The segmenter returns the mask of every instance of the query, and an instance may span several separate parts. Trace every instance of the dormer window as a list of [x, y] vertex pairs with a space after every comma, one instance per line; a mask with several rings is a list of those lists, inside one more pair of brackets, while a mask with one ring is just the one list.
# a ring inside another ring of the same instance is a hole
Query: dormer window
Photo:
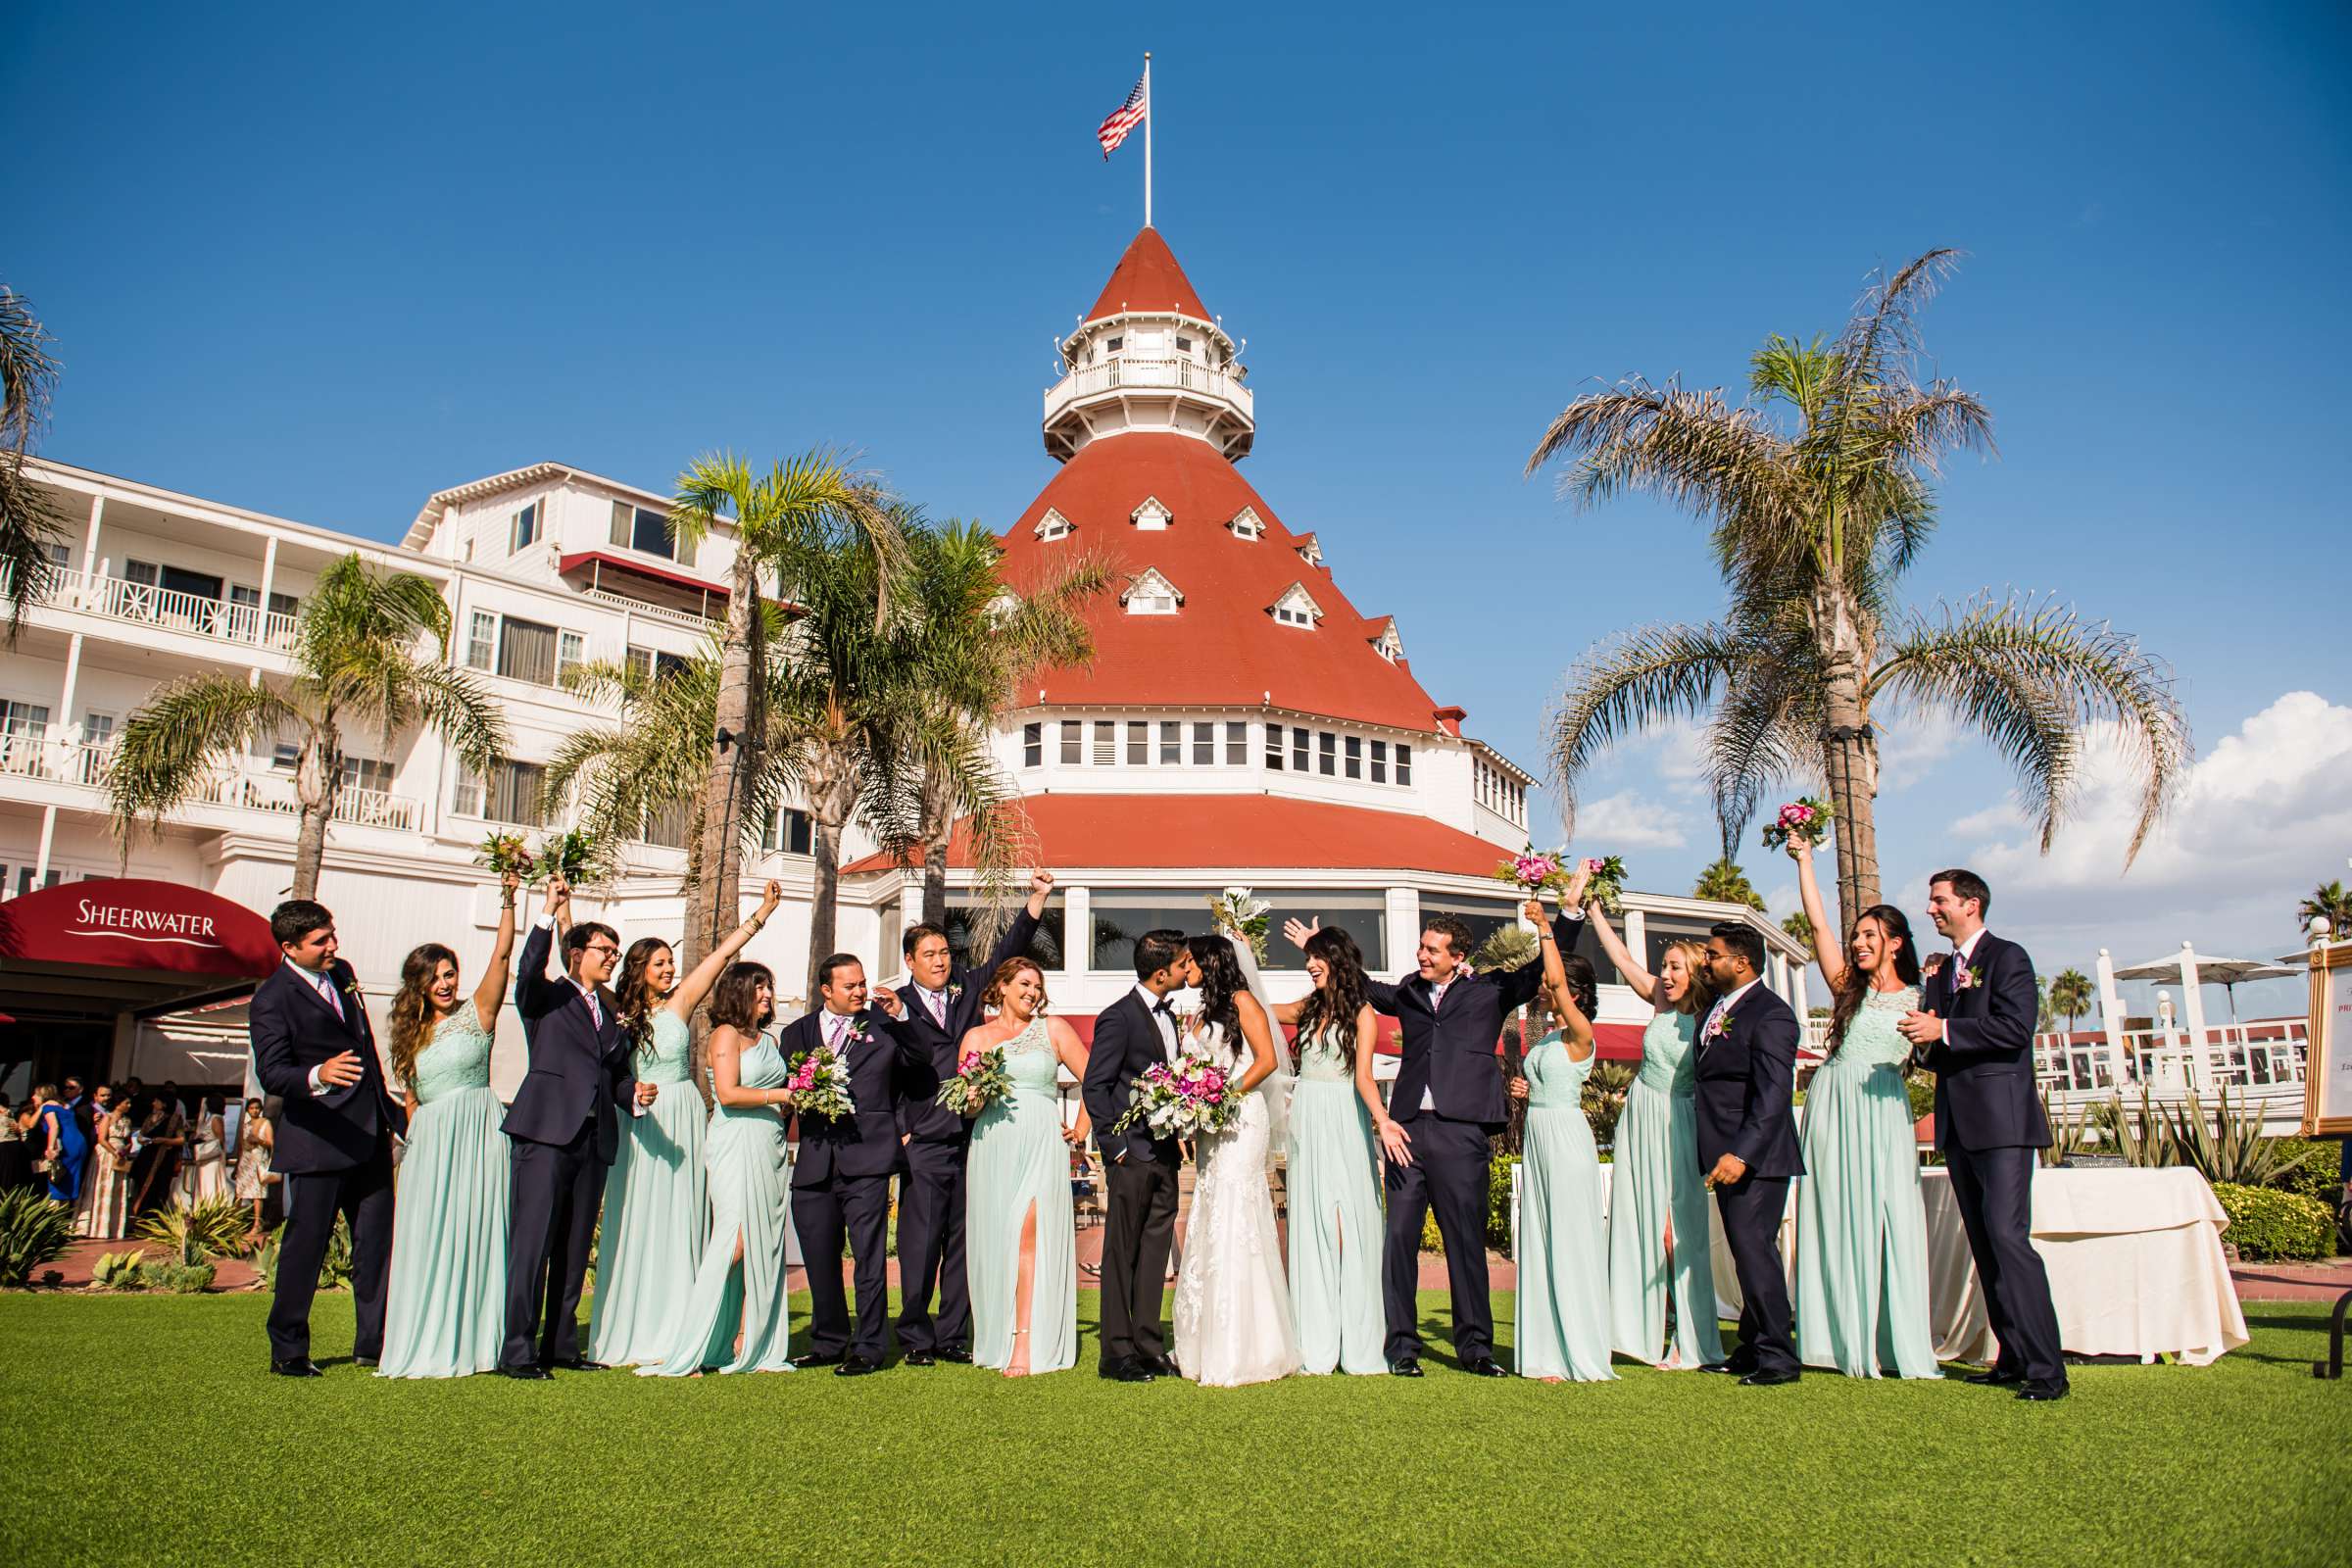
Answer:
[[1399, 662], [1403, 657], [1400, 636], [1393, 616], [1384, 621], [1381, 632], [1371, 641], [1375, 651], [1385, 660], [1393, 663]]
[[1124, 340], [1123, 336], [1112, 336], [1107, 339], [1106, 350], [1109, 354], [1117, 355], [1123, 351]]
[[1264, 524], [1252, 507], [1246, 507], [1226, 524], [1236, 537], [1246, 541], [1256, 541], [1262, 537]]
[[1167, 529], [1172, 521], [1172, 513], [1154, 497], [1148, 498], [1131, 513], [1131, 520], [1137, 528], [1149, 531], [1157, 531]]
[[1184, 602], [1184, 596], [1157, 568], [1148, 567], [1133, 579], [1121, 598], [1122, 605], [1129, 614], [1174, 614]]
[[1321, 618], [1323, 613], [1301, 584], [1294, 583], [1270, 608], [1270, 612], [1278, 624], [1310, 628]]
[[1067, 537], [1073, 530], [1073, 524], [1056, 509], [1049, 508], [1048, 512], [1040, 518], [1033, 531], [1040, 541], [1053, 541]]
[[1194, 341], [1188, 337], [1178, 335], [1175, 340], [1176, 349], [1179, 354], [1190, 355], [1194, 349]]
[[1301, 535], [1295, 547], [1301, 560], [1311, 566], [1320, 566], [1324, 562], [1315, 534]]

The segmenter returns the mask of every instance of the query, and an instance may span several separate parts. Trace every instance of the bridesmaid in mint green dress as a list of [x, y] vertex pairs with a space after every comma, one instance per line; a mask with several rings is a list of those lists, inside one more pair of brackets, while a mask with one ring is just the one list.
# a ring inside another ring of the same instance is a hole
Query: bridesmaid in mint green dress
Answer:
[[1083, 1078], [1087, 1051], [1067, 1022], [1041, 1015], [1046, 1000], [1043, 972], [1026, 956], [1007, 959], [991, 979], [983, 1004], [1000, 1008], [997, 1016], [966, 1033], [959, 1047], [959, 1060], [1002, 1047], [1010, 1092], [977, 1111], [966, 1169], [966, 1265], [969, 1279], [975, 1364], [1015, 1377], [1062, 1371], [1075, 1363], [1077, 1350], [1075, 1237], [1068, 1150], [1089, 1135], [1083, 1108], [1074, 1127], [1063, 1129], [1056, 1087], [1057, 1065]]
[[[1393, 1128], [1372, 1073], [1378, 1017], [1364, 999], [1365, 973], [1358, 946], [1345, 928], [1319, 928], [1304, 940], [1305, 964], [1313, 989], [1305, 999], [1273, 1006], [1275, 1020], [1298, 1028], [1298, 1065], [1288, 1113], [1285, 1179], [1288, 1213], [1289, 1279], [1302, 1370], [1307, 1375], [1387, 1373], [1382, 1267], [1384, 1216], [1376, 1180], [1375, 1132]], [[1257, 979], [1245, 938], [1234, 943], [1255, 990]]]
[[640, 1376], [700, 1376], [703, 1372], [790, 1371], [785, 1243], [788, 1169], [785, 1121], [787, 1065], [773, 1038], [760, 1033], [772, 1018], [773, 978], [763, 965], [738, 962], [723, 974], [711, 999], [710, 1046], [716, 1108], [704, 1151], [713, 1222], [660, 1355], [638, 1368]]
[[1591, 1015], [1596, 1004], [1596, 978], [1585, 959], [1562, 960], [1550, 924], [1536, 904], [1528, 914], [1537, 927], [1550, 1006], [1563, 1027], [1542, 1037], [1523, 1058], [1523, 1078], [1513, 1080], [1509, 1093], [1526, 1103], [1517, 1239], [1518, 1288], [1514, 1336], [1516, 1370], [1523, 1377], [1552, 1381], [1610, 1381], [1610, 1307], [1603, 1205], [1596, 1147], [1580, 1098], [1596, 1054]]
[[516, 878], [507, 876], [494, 951], [472, 997], [462, 1000], [457, 956], [441, 944], [424, 944], [408, 955], [390, 1010], [390, 1054], [395, 1077], [406, 1086], [410, 1110], [408, 1140], [397, 1173], [395, 1216], [380, 1377], [459, 1377], [496, 1367], [503, 1339], [511, 1161], [501, 1103], [489, 1084], [490, 1057], [498, 1013], [505, 1001], [515, 924]]
[[1807, 844], [1791, 838], [1806, 915], [1812, 922], [1817, 956], [1834, 997], [1832, 1053], [1808, 1085], [1800, 1129], [1806, 1175], [1797, 1182], [1796, 1276], [1792, 1293], [1800, 1356], [1805, 1363], [1858, 1377], [1938, 1378], [1931, 1325], [1925, 1217], [1915, 1133], [1904, 1076], [1911, 1049], [1894, 1025], [1920, 1002], [1920, 967], [1907, 919], [1898, 908], [1878, 905], [1862, 912], [1842, 953], [1832, 937]]
[[[1627, 985], [1655, 1009], [1643, 1032], [1642, 1059], [1615, 1130], [1609, 1225], [1609, 1268], [1613, 1347], [1617, 1352], [1662, 1368], [1690, 1369], [1724, 1359], [1711, 1262], [1710, 1201], [1696, 1156], [1693, 1044], [1696, 1025], [1714, 1004], [1700, 944], [1685, 940], [1668, 945], [1653, 976], [1617, 937], [1602, 909], [1586, 909], [1599, 943]], [[1573, 910], [1582, 889], [1573, 887], [1563, 906]], [[1668, 1342], [1668, 1301], [1673, 1307], [1672, 1342]]]
[[651, 1105], [625, 1123], [606, 1184], [588, 1358], [611, 1365], [644, 1364], [664, 1355], [685, 1301], [707, 1235], [706, 1148], [708, 1113], [691, 1072], [688, 1019], [738, 953], [762, 926], [781, 898], [780, 882], [768, 882], [760, 911], [737, 927], [681, 982], [669, 944], [646, 937], [629, 947], [616, 988], [620, 1023], [637, 1040], [636, 1077], [663, 1086]]

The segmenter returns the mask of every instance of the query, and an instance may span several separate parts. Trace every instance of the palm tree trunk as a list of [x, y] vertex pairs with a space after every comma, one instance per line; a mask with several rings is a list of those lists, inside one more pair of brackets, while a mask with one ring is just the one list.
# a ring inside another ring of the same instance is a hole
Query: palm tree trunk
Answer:
[[1875, 842], [1875, 800], [1878, 773], [1876, 745], [1862, 692], [1864, 650], [1852, 601], [1842, 593], [1827, 588], [1816, 597], [1815, 635], [1820, 640], [1824, 674], [1825, 723], [1823, 738], [1823, 765], [1834, 810], [1840, 929], [1848, 929], [1861, 910], [1880, 902], [1880, 873]]
[[817, 965], [836, 949], [841, 824], [812, 811], [813, 868], [812, 899], [809, 921], [809, 941], [805, 995], [811, 1010], [817, 1005]]
[[947, 898], [947, 882], [949, 839], [944, 835], [927, 844], [924, 861], [923, 890], [923, 920], [944, 927], [948, 916]]
[[[733, 569], [710, 760], [701, 804], [695, 862], [697, 877], [690, 894], [680, 967], [691, 968], [715, 947], [739, 899], [742, 813], [754, 798], [761, 761], [762, 715], [758, 712], [764, 682], [764, 623], [760, 612], [758, 564], [749, 551], [739, 551]], [[730, 738], [723, 747], [717, 738], [722, 732]]]
[[305, 741], [296, 762], [295, 787], [300, 815], [289, 898], [315, 900], [322, 862], [326, 827], [339, 793], [341, 757], [337, 732], [330, 717], [321, 721]]

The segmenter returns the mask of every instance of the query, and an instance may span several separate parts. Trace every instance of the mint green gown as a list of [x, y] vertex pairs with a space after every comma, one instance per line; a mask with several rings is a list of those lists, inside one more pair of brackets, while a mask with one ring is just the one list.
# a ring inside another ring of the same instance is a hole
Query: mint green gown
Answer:
[[1610, 1365], [1610, 1302], [1607, 1274], [1607, 1247], [1596, 1147], [1580, 1096], [1596, 1055], [1574, 1061], [1559, 1032], [1544, 1036], [1526, 1056], [1522, 1070], [1529, 1083], [1519, 1216], [1517, 1315], [1514, 1332], [1516, 1369], [1522, 1377], [1596, 1381], [1615, 1380]]
[[1897, 1021], [1920, 1004], [1920, 990], [1909, 986], [1894, 993], [1870, 992], [1835, 1052], [1816, 1072], [1806, 1092], [1801, 1139], [1807, 1175], [1797, 1181], [1796, 1273], [1793, 1294], [1797, 1342], [1802, 1362], [1858, 1377], [1939, 1377], [1931, 1329], [1926, 1225], [1913, 1120], [1901, 1066], [1912, 1049], [1896, 1030]]
[[1288, 1203], [1289, 1278], [1303, 1373], [1320, 1376], [1338, 1370], [1359, 1375], [1386, 1374], [1382, 1267], [1384, 1219], [1376, 1183], [1372, 1125], [1347, 1059], [1327, 1032], [1300, 1043], [1298, 1076], [1289, 1107], [1286, 1179]]
[[[730, 1106], [720, 1103], [711, 1119], [704, 1150], [712, 1223], [659, 1357], [637, 1369], [640, 1376], [687, 1376], [697, 1372], [789, 1371], [785, 1240], [788, 1174], [785, 1123], [776, 1106]], [[787, 1065], [772, 1038], [764, 1038], [739, 1056], [739, 1082], [746, 1089], [774, 1089], [786, 1082]], [[744, 1253], [739, 1264], [734, 1256], [739, 1236]]]
[[[1695, 1060], [1691, 1051], [1697, 1019], [1690, 1014], [1661, 1008], [1644, 1028], [1641, 1063], [1616, 1127], [1613, 1151], [1609, 1241], [1612, 1344], [1617, 1352], [1655, 1366], [1667, 1362], [1667, 1303], [1672, 1299], [1675, 1317], [1672, 1357], [1681, 1370], [1723, 1359], [1711, 1260], [1710, 1201], [1697, 1161], [1694, 1107]], [[1666, 1241], [1670, 1228], [1674, 1243], [1670, 1261]]]
[[1056, 1082], [1057, 1056], [1045, 1019], [1041, 1016], [1004, 1044], [1005, 1070], [1011, 1086], [1008, 1095], [985, 1107], [974, 1123], [967, 1163], [965, 1254], [971, 1303], [974, 1362], [1000, 1370], [1012, 1364], [1018, 1308], [1017, 1288], [1021, 1230], [1034, 1205], [1035, 1231], [1027, 1370], [1036, 1375], [1074, 1366], [1077, 1351], [1075, 1239], [1068, 1147], [1063, 1140]]
[[620, 1141], [606, 1182], [588, 1357], [612, 1365], [637, 1365], [660, 1359], [667, 1350], [678, 1314], [683, 1309], [708, 1229], [706, 1187], [707, 1109], [690, 1074], [690, 1039], [687, 1024], [664, 1007], [653, 1012], [650, 1042], [633, 1062], [638, 1080], [662, 1085], [656, 1101], [639, 1115], [623, 1115]]
[[510, 1172], [509, 1143], [501, 1125], [505, 1109], [488, 1084], [492, 1042], [469, 999], [440, 1023], [416, 1059], [411, 1087], [417, 1100], [397, 1176], [384, 1345], [377, 1375], [412, 1378], [450, 1377], [489, 1371], [499, 1363], [504, 1328]]

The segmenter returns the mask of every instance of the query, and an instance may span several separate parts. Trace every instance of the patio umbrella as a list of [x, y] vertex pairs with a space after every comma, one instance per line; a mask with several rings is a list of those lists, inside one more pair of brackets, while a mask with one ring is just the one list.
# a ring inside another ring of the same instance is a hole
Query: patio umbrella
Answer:
[[[2237, 983], [2293, 977], [2299, 970], [2275, 961], [2209, 956], [2192, 953], [2187, 958], [2199, 983], [2223, 984], [2229, 999], [2230, 1022], [2237, 1022], [2233, 988]], [[2183, 956], [2176, 953], [2154, 960], [2115, 971], [2116, 980], [2177, 980], [2182, 976]]]

